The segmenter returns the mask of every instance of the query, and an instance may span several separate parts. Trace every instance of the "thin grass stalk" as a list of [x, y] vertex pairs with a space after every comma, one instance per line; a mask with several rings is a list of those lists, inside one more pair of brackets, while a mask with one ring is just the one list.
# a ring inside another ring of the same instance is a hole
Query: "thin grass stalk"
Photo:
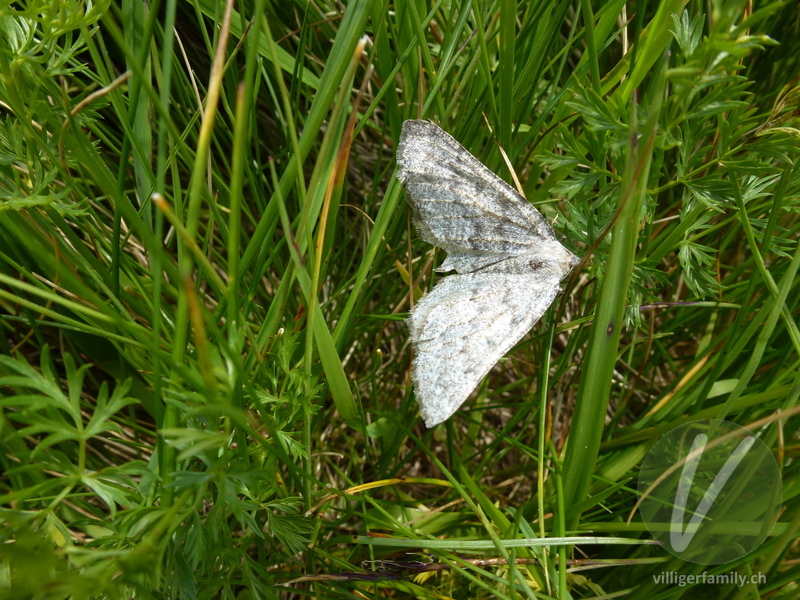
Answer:
[[564, 496], [568, 514], [567, 527], [574, 530], [579, 520], [580, 512], [573, 507], [583, 500], [589, 488], [597, 459], [618, 351], [628, 290], [634, 262], [639, 234], [639, 225], [646, 196], [651, 159], [666, 78], [666, 59], [662, 59], [661, 69], [655, 75], [657, 79], [649, 118], [642, 132], [642, 143], [638, 139], [638, 128], [636, 124], [636, 103], [632, 104], [628, 159], [621, 187], [623, 191], [619, 216], [613, 230], [609, 260], [599, 297], [595, 318], [584, 362], [564, 462]]

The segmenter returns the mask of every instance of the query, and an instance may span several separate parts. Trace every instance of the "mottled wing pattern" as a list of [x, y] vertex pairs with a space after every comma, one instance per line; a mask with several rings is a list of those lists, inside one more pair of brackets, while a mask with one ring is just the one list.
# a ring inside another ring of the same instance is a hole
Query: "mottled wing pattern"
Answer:
[[397, 154], [399, 169], [398, 178], [403, 182], [415, 212], [415, 222], [423, 239], [432, 244], [447, 250], [454, 269], [462, 256], [466, 268], [480, 267], [482, 262], [477, 255], [485, 255], [488, 262], [494, 257], [525, 254], [537, 251], [543, 243], [556, 241], [552, 228], [538, 211], [512, 188], [488, 169], [453, 138], [430, 121], [412, 120], [404, 123]]
[[558, 293], [560, 281], [578, 260], [556, 240], [553, 230], [541, 214], [514, 190], [490, 171], [449, 135], [428, 121], [405, 121], [397, 152], [398, 176], [403, 183], [415, 214], [415, 222], [423, 239], [446, 250], [447, 257], [440, 270], [456, 270], [459, 274], [443, 278], [413, 309], [409, 321], [415, 356], [412, 367], [412, 376], [421, 413], [428, 428], [440, 423], [454, 413], [491, 368], [541, 317]]
[[412, 377], [421, 414], [428, 428], [442, 422], [454, 413], [492, 367], [542, 316], [558, 293], [561, 273], [548, 269], [541, 269], [525, 274], [489, 273], [454, 275], [443, 278], [413, 309], [409, 322], [415, 357], [412, 366]]

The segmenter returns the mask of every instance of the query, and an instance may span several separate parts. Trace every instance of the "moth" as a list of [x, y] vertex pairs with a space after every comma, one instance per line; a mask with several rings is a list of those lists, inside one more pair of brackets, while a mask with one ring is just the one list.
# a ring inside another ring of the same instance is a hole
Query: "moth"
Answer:
[[412, 363], [412, 379], [422, 418], [428, 428], [443, 422], [455, 412], [499, 359], [521, 339], [543, 315], [560, 290], [560, 283], [580, 260], [560, 243], [546, 219], [514, 189], [493, 173], [452, 137], [432, 122], [420, 120], [404, 121], [397, 153], [398, 175], [413, 211], [414, 222], [423, 240], [447, 251], [446, 261], [436, 271], [457, 273], [443, 278], [412, 309], [408, 322], [415, 356]]

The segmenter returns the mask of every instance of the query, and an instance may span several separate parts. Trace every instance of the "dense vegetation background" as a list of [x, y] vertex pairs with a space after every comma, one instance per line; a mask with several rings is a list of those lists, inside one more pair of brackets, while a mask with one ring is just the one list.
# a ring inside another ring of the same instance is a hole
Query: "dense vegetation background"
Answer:
[[[798, 418], [800, 173], [798, 163], [800, 28], [796, 6], [788, 2], [407, 1], [313, 1], [31, 2], [5, 3], [0, 10], [0, 400], [0, 595], [5, 598], [453, 597], [458, 598], [795, 598], [798, 594]], [[402, 124], [408, 118], [433, 119], [510, 183], [512, 165], [527, 197], [550, 219], [565, 245], [584, 259], [547, 315], [487, 377], [461, 411], [445, 424], [427, 431], [419, 420], [409, 376], [411, 350], [403, 318], [434, 281], [443, 254], [418, 240], [395, 173], [394, 153]], [[657, 438], [683, 422], [723, 418], [751, 428], [773, 452], [783, 477], [783, 510], [770, 537], [754, 552], [732, 563], [709, 568], [678, 560], [659, 547], [636, 542], [652, 539], [636, 510], [638, 467]], [[667, 572], [764, 574], [756, 585], [658, 584], [653, 577]]]

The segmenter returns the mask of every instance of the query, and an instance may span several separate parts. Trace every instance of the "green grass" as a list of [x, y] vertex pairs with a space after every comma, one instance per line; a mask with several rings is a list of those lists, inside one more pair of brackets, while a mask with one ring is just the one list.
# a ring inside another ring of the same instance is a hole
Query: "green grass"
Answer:
[[[279, 597], [568, 598], [795, 598], [798, 594], [798, 400], [800, 396], [800, 235], [800, 98], [796, 9], [791, 3], [703, 2], [395, 2], [272, 2], [52, 3], [36, 0], [0, 7], [0, 540], [0, 596], [7, 598], [275, 598]], [[404, 119], [431, 118], [510, 183], [505, 151], [530, 200], [551, 220], [564, 244], [584, 259], [542, 321], [497, 365], [454, 418], [430, 431], [419, 420], [409, 373], [412, 352], [403, 318], [434, 281], [444, 254], [419, 240], [395, 173], [394, 153]], [[757, 550], [736, 562], [711, 568], [682, 561], [653, 544], [636, 508], [638, 467], [657, 439], [683, 422], [722, 418], [752, 429], [774, 453], [783, 477], [783, 510], [772, 533]], [[658, 585], [653, 577], [666, 572], [765, 574], [757, 585]]]

